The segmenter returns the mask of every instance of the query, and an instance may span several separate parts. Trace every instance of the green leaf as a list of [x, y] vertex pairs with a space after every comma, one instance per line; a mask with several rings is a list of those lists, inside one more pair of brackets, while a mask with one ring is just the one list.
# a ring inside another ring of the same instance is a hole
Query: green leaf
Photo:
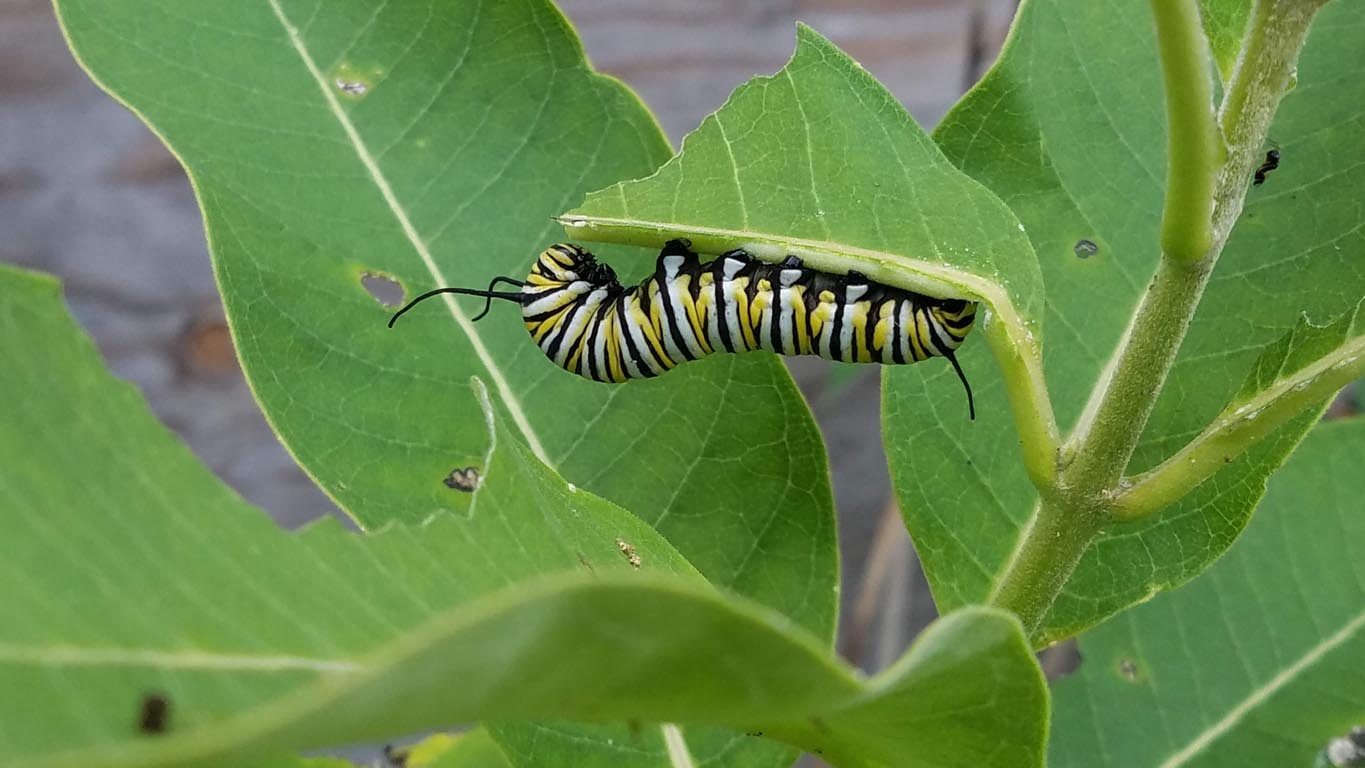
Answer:
[[1199, 579], [1175, 592], [1161, 596], [1080, 638], [1081, 669], [1055, 687], [1057, 709], [1049, 763], [1057, 768], [1088, 766], [1309, 766], [1326, 743], [1365, 719], [1365, 585], [1358, 544], [1365, 538], [1360, 500], [1365, 494], [1365, 420], [1324, 424], [1315, 428], [1275, 478], [1248, 529], [1230, 552]]
[[[1043, 269], [1049, 295], [1043, 362], [1058, 421], [1063, 430], [1074, 426], [1156, 266], [1165, 162], [1162, 90], [1149, 10], [1144, 3], [1031, 0], [1023, 5], [1009, 44], [994, 69], [945, 119], [935, 134], [950, 159], [1005, 199], [1023, 221]], [[1273, 129], [1286, 162], [1262, 187], [1252, 187], [1244, 215], [1230, 239], [1135, 456], [1132, 471], [1146, 470], [1172, 455], [1214, 419], [1237, 391], [1263, 347], [1286, 332], [1303, 315], [1334, 318], [1365, 296], [1365, 274], [1354, 257], [1365, 248], [1356, 198], [1365, 178], [1365, 146], [1354, 139], [1365, 113], [1365, 78], [1343, 73], [1362, 31], [1361, 5], [1338, 2], [1322, 11], [1299, 63], [1299, 87], [1285, 98]], [[959, 430], [945, 372], [912, 367], [885, 372], [884, 421], [893, 482], [936, 599], [943, 610], [988, 598], [1035, 506], [1036, 494], [1018, 461], [1017, 441], [1000, 384], [979, 373], [974, 378], [979, 418], [967, 433]], [[1236, 539], [1267, 480], [1315, 418], [1308, 412], [1224, 468], [1175, 506], [1141, 523], [1112, 527], [1091, 546], [1040, 631], [1044, 640], [1063, 638], [1201, 572]], [[981, 349], [964, 349], [961, 360], [968, 373], [988, 370]]]
[[1365, 325], [1362, 320], [1365, 298], [1354, 309], [1319, 327], [1304, 317], [1281, 338], [1266, 346], [1238, 393], [1208, 428], [1159, 466], [1132, 479], [1126, 490], [1114, 500], [1119, 512], [1135, 517], [1163, 508], [1184, 491], [1214, 474], [1249, 445], [1269, 434], [1304, 410], [1319, 411], [1341, 388], [1365, 375]]
[[1246, 33], [1248, 21], [1251, 15], [1252, 0], [1200, 0], [1199, 4], [1203, 26], [1221, 78], [1225, 82], [1230, 78]]
[[[354, 534], [330, 519], [293, 534], [283, 531], [216, 480], [152, 415], [133, 389], [102, 369], [97, 351], [62, 308], [51, 278], [0, 267], [0, 356], [21, 362], [0, 379], [0, 401], [24, 404], [0, 425], [0, 599], [13, 619], [0, 624], [1, 763], [31, 766], [172, 766], [384, 737], [471, 719], [557, 718], [689, 722], [766, 730], [810, 749], [828, 749], [855, 766], [872, 759], [923, 766], [905, 755], [958, 754], [966, 765], [1041, 765], [1047, 701], [1042, 681], [1017, 621], [998, 611], [973, 607], [940, 620], [893, 671], [867, 682], [831, 655], [826, 642], [770, 608], [710, 588], [654, 530], [626, 511], [563, 482], [531, 455], [484, 397], [488, 452], [466, 512], [437, 511], [420, 525], [394, 523], [371, 535]], [[144, 736], [137, 727], [142, 698], [153, 691], [169, 702], [166, 733]], [[731, 748], [753, 765], [749, 742], [780, 755], [783, 748], [748, 737]], [[1018, 751], [1005, 761], [993, 739], [1004, 733]], [[631, 544], [639, 564], [624, 556], [621, 541]]]
[[777, 75], [756, 78], [735, 91], [723, 106], [685, 139], [682, 151], [652, 176], [591, 193], [582, 206], [561, 218], [569, 232], [588, 238], [653, 245], [678, 236], [688, 237], [701, 252], [715, 253], [741, 246], [760, 259], [776, 261], [795, 253], [811, 267], [840, 274], [857, 269], [877, 281], [939, 296], [968, 296], [981, 298], [1016, 323], [1036, 327], [1042, 307], [1041, 279], [1020, 224], [997, 198], [954, 168], [890, 93], [858, 64], [811, 28], [798, 24], [796, 52]]
[[[76, 53], [99, 82], [156, 127], [188, 167], [199, 192], [228, 312], [251, 384], [272, 422], [300, 461], [357, 521], [372, 528], [390, 520], [421, 521], [434, 507], [464, 507], [441, 482], [452, 467], [476, 461], [484, 451], [482, 418], [465, 385], [471, 375], [484, 377], [529, 446], [558, 471], [660, 523], [713, 579], [767, 600], [820, 633], [832, 627], [835, 558], [828, 484], [818, 435], [789, 378], [776, 362], [759, 358], [694, 366], [668, 379], [612, 388], [565, 374], [540, 355], [511, 308], [500, 307], [479, 327], [466, 322], [472, 306], [416, 312], [391, 331], [384, 327], [391, 311], [369, 298], [358, 280], [365, 271], [391, 275], [411, 294], [437, 283], [483, 285], [492, 274], [523, 274], [556, 228], [549, 218], [595, 185], [649, 170], [668, 150], [649, 115], [619, 83], [592, 73], [564, 20], [546, 2], [456, 3], [429, 9], [400, 4], [273, 2], [187, 8], [171, 1], [130, 8], [69, 0], [59, 9]], [[755, 563], [753, 536], [714, 534], [722, 525], [741, 530], [770, 527]], [[334, 85], [338, 78], [368, 89], [355, 97]], [[800, 560], [799, 572], [776, 573], [785, 558]], [[784, 498], [781, 514], [768, 515], [773, 497]]]
[[1361, 315], [1365, 307], [1365, 298], [1351, 310], [1322, 325], [1316, 325], [1305, 315], [1286, 334], [1265, 348], [1232, 403], [1239, 408], [1269, 391], [1308, 382], [1323, 369], [1354, 362], [1365, 353], [1365, 318]]
[[[367, 295], [361, 276], [377, 273], [399, 282], [408, 297], [437, 285], [484, 286], [493, 275], [522, 276], [559, 231], [549, 217], [577, 203], [586, 190], [654, 170], [669, 150], [653, 118], [620, 83], [593, 73], [565, 20], [544, 0], [416, 4], [291, 0], [191, 5], [170, 1], [125, 5], [62, 0], [58, 12], [73, 49], [96, 81], [145, 119], [185, 164], [197, 190], [229, 321], [248, 379], [270, 422], [302, 466], [360, 525], [373, 530], [390, 521], [419, 522], [437, 508], [465, 512], [469, 500], [442, 484], [452, 469], [478, 464], [487, 446], [482, 415], [466, 384], [472, 375], [484, 379], [521, 440], [564, 477], [630, 509], [663, 533], [709, 580], [772, 606], [831, 643], [836, 620], [838, 567], [833, 506], [823, 445], [805, 404], [780, 363], [762, 356], [704, 361], [660, 379], [609, 387], [561, 372], [532, 344], [514, 308], [500, 306], [475, 326], [476, 302], [424, 305], [391, 331], [384, 326], [392, 310]], [[603, 254], [619, 264], [633, 250], [613, 248]]]

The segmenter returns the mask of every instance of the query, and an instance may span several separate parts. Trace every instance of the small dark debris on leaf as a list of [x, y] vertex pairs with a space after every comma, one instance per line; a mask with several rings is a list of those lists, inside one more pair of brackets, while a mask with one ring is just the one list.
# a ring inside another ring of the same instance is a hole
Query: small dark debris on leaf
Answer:
[[1120, 659], [1118, 667], [1121, 675], [1126, 679], [1130, 681], [1136, 681], [1138, 677], [1138, 672], [1136, 664], [1129, 658]]
[[479, 471], [476, 467], [471, 466], [453, 469], [443, 481], [448, 488], [465, 492], [472, 492], [477, 489], [481, 478]]
[[633, 568], [639, 569], [642, 564], [642, 560], [636, 552], [633, 546], [621, 539], [617, 537], [616, 544], [619, 549]]
[[1264, 162], [1255, 170], [1253, 185], [1259, 186], [1265, 182], [1268, 174], [1278, 168], [1280, 163], [1280, 153], [1278, 149], [1271, 149], [1266, 153]]
[[1099, 249], [1098, 245], [1094, 242], [1088, 239], [1080, 239], [1075, 244], [1073, 248], [1075, 255], [1082, 259], [1086, 259], [1098, 253]]
[[592, 564], [581, 551], [576, 553], [579, 561], [590, 573], [595, 573], [595, 570]]
[[764, 734], [764, 732], [760, 730], [756, 731], [752, 731], [746, 732], [746, 735], [752, 737], [762, 737]]
[[140, 731], [145, 734], [152, 735], [164, 733], [168, 727], [169, 715], [169, 701], [165, 695], [155, 692], [147, 692], [143, 697], [140, 704], [138, 726]]

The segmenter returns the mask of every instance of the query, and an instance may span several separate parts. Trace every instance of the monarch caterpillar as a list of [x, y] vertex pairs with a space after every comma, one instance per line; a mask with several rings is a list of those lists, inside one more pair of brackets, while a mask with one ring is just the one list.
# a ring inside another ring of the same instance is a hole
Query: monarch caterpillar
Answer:
[[[596, 381], [619, 383], [631, 378], [654, 377], [682, 363], [720, 351], [736, 353], [765, 349], [784, 355], [813, 355], [845, 362], [906, 364], [941, 355], [949, 360], [966, 389], [970, 416], [975, 419], [971, 389], [954, 353], [974, 324], [976, 304], [960, 299], [939, 299], [876, 283], [856, 272], [840, 276], [806, 268], [795, 255], [776, 265], [760, 262], [741, 250], [732, 250], [705, 264], [685, 240], [670, 240], [660, 252], [654, 273], [636, 286], [622, 287], [614, 271], [580, 246], [560, 243], [543, 251], [525, 281], [496, 276], [486, 290], [441, 287], [419, 295], [392, 315], [388, 326], [421, 301], [446, 292], [483, 297], [486, 305], [474, 321], [486, 315], [494, 298], [519, 303], [525, 326], [542, 351], [561, 368]], [[517, 287], [519, 291], [494, 291], [498, 282]]]

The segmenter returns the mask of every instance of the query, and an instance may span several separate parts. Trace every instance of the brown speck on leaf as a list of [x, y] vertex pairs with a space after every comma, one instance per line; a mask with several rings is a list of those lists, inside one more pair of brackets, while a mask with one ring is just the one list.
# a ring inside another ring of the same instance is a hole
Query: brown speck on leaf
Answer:
[[470, 466], [462, 468], [453, 469], [443, 481], [448, 488], [465, 492], [472, 492], [476, 490], [480, 482], [481, 478], [479, 471], [476, 467]]
[[143, 734], [153, 735], [164, 733], [167, 729], [169, 717], [169, 701], [163, 694], [154, 692], [145, 693], [139, 706], [138, 727]]
[[636, 552], [633, 546], [621, 539], [617, 537], [616, 542], [617, 547], [623, 554], [632, 567], [639, 569], [642, 564], [642, 560]]

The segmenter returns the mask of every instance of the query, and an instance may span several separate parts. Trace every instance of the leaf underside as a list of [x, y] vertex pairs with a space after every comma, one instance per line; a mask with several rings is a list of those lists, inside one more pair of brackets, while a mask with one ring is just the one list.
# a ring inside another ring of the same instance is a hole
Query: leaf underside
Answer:
[[[483, 415], [467, 381], [480, 376], [517, 439], [570, 481], [626, 507], [662, 533], [708, 580], [774, 607], [831, 645], [836, 621], [838, 564], [831, 491], [823, 445], [808, 409], [780, 362], [765, 355], [702, 361], [660, 379], [612, 388], [556, 369], [529, 339], [514, 307], [500, 306], [475, 326], [476, 302], [429, 302], [388, 330], [390, 311], [365, 292], [362, 276], [378, 274], [400, 283], [407, 298], [437, 285], [484, 287], [493, 275], [524, 276], [539, 251], [560, 236], [550, 216], [577, 203], [586, 190], [650, 171], [667, 157], [668, 145], [651, 116], [622, 85], [592, 72], [566, 20], [545, 0], [427, 4], [266, 0], [225, 5], [152, 2], [131, 6], [63, 0], [57, 10], [73, 49], [95, 80], [146, 120], [185, 164], [198, 193], [227, 315], [248, 381], [272, 426], [305, 470], [359, 525], [374, 531], [391, 522], [419, 523], [437, 510], [465, 514], [470, 499], [443, 484], [452, 470], [477, 465], [488, 447]], [[505, 745], [533, 741], [555, 760], [614, 754], [629, 729], [571, 733], [558, 741], [538, 726], [501, 725], [493, 733]], [[687, 733], [694, 758], [741, 752], [763, 765], [786, 764], [794, 753], [728, 732]], [[620, 264], [633, 250], [611, 247], [600, 254]], [[641, 763], [667, 765], [662, 748]]]
[[1273, 479], [1253, 521], [1227, 555], [1190, 585], [1131, 610], [1123, 619], [1107, 623], [1080, 639], [1081, 670], [1055, 687], [1056, 713], [1049, 763], [1057, 768], [1144, 766], [1309, 765], [1326, 744], [1365, 719], [1365, 579], [1357, 542], [1365, 541], [1365, 518], [1359, 511], [1365, 488], [1359, 469], [1365, 462], [1365, 421], [1355, 420], [1317, 426]]

